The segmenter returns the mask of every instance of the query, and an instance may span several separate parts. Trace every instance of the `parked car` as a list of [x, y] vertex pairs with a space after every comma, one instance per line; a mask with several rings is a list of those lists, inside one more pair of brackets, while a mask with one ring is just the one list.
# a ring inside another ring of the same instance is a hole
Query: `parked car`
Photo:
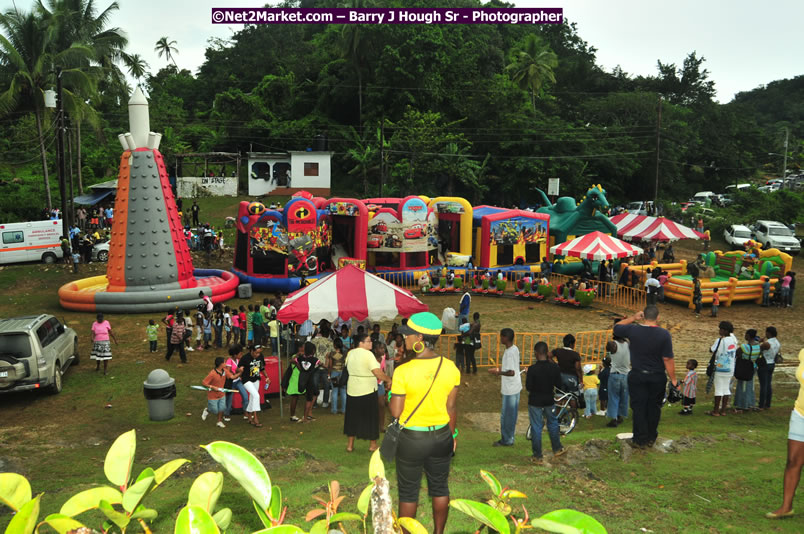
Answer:
[[28, 390], [47, 389], [53, 393], [59, 393], [62, 389], [63, 374], [71, 364], [78, 364], [78, 337], [76, 332], [62, 323], [52, 315], [43, 314], [36, 316], [26, 316], [0, 320], [0, 393], [5, 393]]
[[697, 193], [692, 197], [691, 201], [700, 202], [698, 203], [705, 204], [708, 198], [712, 203], [715, 200], [716, 196], [714, 192], [710, 191], [702, 191]]
[[105, 241], [103, 242], [99, 242], [94, 245], [91, 252], [91, 261], [97, 261], [104, 262], [108, 261], [109, 255], [109, 241]]
[[753, 184], [745, 183], [741, 183], [737, 184], [727, 185], [724, 189], [727, 193], [733, 192], [736, 190], [744, 190], [749, 189], [752, 185]]
[[746, 226], [737, 224], [738, 225], [728, 225], [724, 231], [724, 238], [726, 242], [734, 248], [742, 249], [746, 242], [752, 239], [751, 233], [751, 229]]
[[800, 243], [794, 236], [790, 228], [780, 222], [767, 220], [760, 220], [755, 223], [752, 235], [754, 239], [762, 244], [765, 249], [776, 248], [782, 251], [792, 254], [799, 254], [801, 246]]
[[653, 207], [653, 201], [634, 201], [636, 202], [631, 202], [627, 205], [626, 209], [630, 214], [643, 215], [648, 215], [648, 209]]

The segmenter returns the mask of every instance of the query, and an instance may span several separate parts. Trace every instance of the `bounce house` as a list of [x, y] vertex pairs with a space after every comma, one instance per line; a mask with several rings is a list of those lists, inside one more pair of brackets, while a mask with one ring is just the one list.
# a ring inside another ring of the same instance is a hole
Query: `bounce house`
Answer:
[[473, 215], [473, 226], [475, 233], [473, 255], [476, 259], [475, 266], [485, 269], [516, 265], [520, 266], [533, 265], [537, 267], [543, 257], [548, 256], [547, 241], [549, 231], [550, 217], [544, 214], [486, 206], [476, 206]]

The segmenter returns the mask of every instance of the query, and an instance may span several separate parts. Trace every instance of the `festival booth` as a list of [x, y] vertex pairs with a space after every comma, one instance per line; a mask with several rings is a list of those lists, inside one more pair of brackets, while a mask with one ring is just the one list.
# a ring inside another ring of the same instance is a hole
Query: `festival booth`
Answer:
[[529, 265], [538, 270], [538, 265], [543, 257], [547, 256], [547, 239], [549, 232], [549, 215], [527, 211], [507, 209], [490, 206], [476, 206], [473, 215], [473, 225], [475, 232], [475, 244], [473, 257], [477, 258], [476, 266], [486, 269], [507, 266], [520, 266]]

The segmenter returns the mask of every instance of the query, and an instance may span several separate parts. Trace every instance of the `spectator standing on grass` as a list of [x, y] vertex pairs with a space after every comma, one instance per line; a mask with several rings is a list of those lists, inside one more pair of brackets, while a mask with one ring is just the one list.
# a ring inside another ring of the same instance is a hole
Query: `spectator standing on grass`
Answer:
[[192, 223], [193, 227], [198, 227], [199, 223], [199, 220], [200, 208], [197, 203], [198, 202], [194, 200], [191, 209], [192, 219]]
[[693, 278], [693, 303], [695, 307], [695, 312], [696, 318], [700, 316], [702, 305], [702, 292], [700, 279], [697, 276]]
[[720, 298], [718, 288], [714, 288], [713, 291], [712, 302], [711, 313], [711, 317], [717, 317], [719, 308]]
[[773, 326], [766, 327], [765, 338], [760, 340], [761, 357], [757, 360], [758, 368], [758, 377], [760, 389], [759, 400], [759, 410], [769, 409], [771, 405], [772, 393], [772, 378], [775, 367], [777, 355], [778, 357], [781, 350], [781, 346], [777, 336], [777, 329]]
[[705, 413], [712, 416], [725, 416], [730, 396], [730, 382], [734, 375], [735, 359], [738, 346], [738, 342], [733, 333], [734, 328], [731, 322], [723, 321], [719, 325], [719, 337], [712, 345], [710, 351], [713, 355], [714, 369], [714, 381], [715, 393], [713, 410]]
[[210, 413], [217, 415], [217, 421], [216, 426], [223, 428], [226, 426], [223, 421], [224, 414], [226, 410], [226, 395], [223, 391], [225, 383], [227, 379], [231, 380], [235, 377], [226, 365], [224, 357], [216, 357], [214, 361], [214, 367], [203, 380], [202, 384], [210, 389], [207, 394], [207, 406], [202, 413], [201, 418], [205, 421]]
[[584, 373], [583, 379], [584, 393], [584, 397], [586, 405], [584, 415], [586, 418], [590, 418], [596, 414], [600, 380], [594, 373], [596, 365], [592, 364], [588, 364], [583, 367]]
[[602, 361], [602, 367], [599, 372], [598, 377], [600, 381], [598, 396], [600, 404], [600, 408], [601, 412], [605, 413], [607, 409], [608, 397], [608, 380], [610, 376], [611, 366], [611, 362], [610, 358], [606, 357]]
[[781, 507], [774, 511], [766, 513], [765, 517], [771, 519], [781, 519], [793, 516], [793, 499], [800, 480], [802, 467], [804, 466], [804, 348], [798, 354], [799, 364], [795, 372], [795, 377], [799, 384], [799, 392], [792, 411], [789, 424], [787, 460], [783, 480], [783, 502]]
[[689, 359], [686, 366], [687, 372], [683, 380], [682, 399], [682, 409], [679, 415], [692, 415], [694, 406], [696, 402], [697, 390], [697, 374], [696, 369], [699, 363], [694, 359]]
[[762, 284], [762, 300], [761, 307], [769, 307], [770, 303], [770, 288], [771, 290], [770, 278], [767, 276], [763, 276], [762, 279], [763, 283]]
[[317, 391], [323, 391], [322, 407], [329, 407], [330, 397], [332, 386], [329, 377], [329, 370], [331, 367], [331, 359], [335, 351], [334, 346], [330, 338], [331, 333], [329, 323], [323, 322], [312, 342], [316, 349], [316, 356], [320, 363], [316, 371], [315, 382]]
[[781, 307], [791, 307], [790, 296], [790, 288], [792, 280], [791, 272], [789, 271], [782, 277], [781, 286]]
[[265, 364], [264, 359], [261, 353], [261, 346], [256, 345], [251, 348], [250, 352], [240, 358], [238, 366], [242, 373], [241, 377], [244, 387], [248, 394], [248, 403], [243, 407], [250, 424], [256, 427], [262, 427], [257, 415], [261, 410], [259, 388], [261, 375], [267, 379], [265, 372]]
[[468, 323], [470, 315], [471, 299], [471, 294], [467, 290], [462, 296], [459, 303], [459, 307], [458, 324], [462, 324], [461, 323], [464, 318]]
[[169, 361], [174, 351], [178, 349], [182, 364], [187, 362], [185, 350], [185, 340], [187, 329], [184, 316], [184, 312], [179, 309], [176, 313], [172, 328], [170, 328], [170, 333], [168, 337], [168, 346], [165, 358], [168, 362]]
[[91, 332], [93, 344], [91, 355], [91, 359], [96, 360], [96, 372], [100, 369], [101, 362], [103, 362], [103, 374], [107, 375], [107, 366], [112, 357], [110, 338], [115, 341], [116, 346], [118, 343], [108, 320], [104, 320], [103, 313], [97, 313], [96, 320], [91, 327]]
[[514, 331], [509, 328], [503, 328], [500, 333], [500, 342], [505, 348], [502, 358], [502, 365], [498, 368], [488, 369], [491, 374], [501, 377], [502, 408], [501, 413], [501, 439], [493, 443], [493, 446], [513, 446], [515, 433], [517, 416], [522, 385], [520, 375], [520, 353], [518, 348], [514, 343]]
[[[607, 416], [610, 420], [606, 427], [617, 427], [628, 415], [629, 398], [628, 383], [628, 375], [631, 369], [631, 359], [629, 341], [624, 338], [614, 334], [613, 340], [608, 342], [606, 347], [611, 363], [611, 368], [608, 379], [608, 391]], [[615, 325], [620, 321], [616, 320]]]
[[153, 319], [149, 319], [149, 323], [146, 327], [146, 332], [147, 338], [149, 342], [149, 348], [151, 353], [157, 352], [158, 332], [158, 326]]
[[614, 335], [628, 339], [630, 343], [631, 364], [632, 368], [628, 376], [628, 386], [633, 418], [633, 437], [630, 444], [638, 448], [652, 447], [658, 436], [658, 428], [668, 375], [673, 386], [678, 388], [678, 382], [675, 377], [675, 369], [671, 335], [667, 330], [659, 326], [659, 312], [657, 306], [647, 306], [644, 310], [624, 319], [614, 326], [613, 331]]
[[757, 410], [755, 393], [754, 388], [754, 376], [756, 363], [761, 355], [760, 340], [755, 329], [750, 329], [745, 332], [744, 341], [737, 349], [734, 375], [737, 380], [734, 402], [734, 412], [739, 413], [749, 410]]
[[554, 457], [562, 455], [565, 451], [561, 444], [560, 439], [559, 423], [554, 412], [554, 394], [556, 389], [562, 386], [560, 370], [557, 365], [548, 360], [548, 345], [543, 342], [538, 342], [534, 347], [534, 357], [537, 361], [528, 368], [526, 376], [526, 388], [528, 392], [528, 410], [531, 432], [532, 462], [541, 463], [543, 457], [541, 444], [542, 428], [546, 424]]
[[262, 345], [264, 336], [264, 314], [260, 310], [260, 306], [256, 305], [254, 307], [254, 312], [252, 316], [252, 325], [254, 329], [254, 344], [258, 344]]
[[552, 351], [552, 355], [555, 359], [561, 371], [562, 381], [562, 390], [566, 392], [570, 392], [574, 393], [578, 391], [583, 380], [580, 354], [574, 350], [576, 341], [572, 334], [566, 334], [563, 339], [563, 347]]
[[[242, 347], [234, 343], [228, 350], [228, 357], [225, 363], [229, 370], [234, 376], [231, 389], [236, 389], [239, 393], [241, 397], [241, 404], [244, 410], [248, 403], [248, 393], [245, 388], [241, 376], [244, 369], [239, 368], [239, 361], [242, 354]], [[233, 399], [234, 393], [226, 392], [226, 406], [224, 414], [224, 420], [229, 421], [233, 405]], [[244, 415], [244, 420], [248, 417]]]

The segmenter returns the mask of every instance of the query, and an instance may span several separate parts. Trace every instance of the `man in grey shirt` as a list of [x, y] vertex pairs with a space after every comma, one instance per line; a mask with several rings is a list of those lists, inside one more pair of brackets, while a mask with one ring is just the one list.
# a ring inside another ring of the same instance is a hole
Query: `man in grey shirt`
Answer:
[[[630, 349], [628, 340], [615, 335], [612, 341], [608, 342], [606, 348], [611, 360], [611, 367], [608, 384], [608, 397], [607, 416], [610, 420], [606, 426], [610, 427], [616, 427], [628, 416], [628, 403], [629, 399], [627, 377], [631, 369]], [[617, 318], [615, 325], [621, 320]]]
[[500, 333], [500, 342], [506, 347], [502, 357], [502, 365], [498, 368], [489, 369], [490, 373], [501, 377], [502, 408], [501, 413], [501, 439], [493, 443], [493, 446], [510, 446], [514, 445], [514, 439], [518, 409], [522, 385], [520, 375], [520, 353], [518, 348], [514, 343], [514, 331], [509, 328], [503, 328]]

